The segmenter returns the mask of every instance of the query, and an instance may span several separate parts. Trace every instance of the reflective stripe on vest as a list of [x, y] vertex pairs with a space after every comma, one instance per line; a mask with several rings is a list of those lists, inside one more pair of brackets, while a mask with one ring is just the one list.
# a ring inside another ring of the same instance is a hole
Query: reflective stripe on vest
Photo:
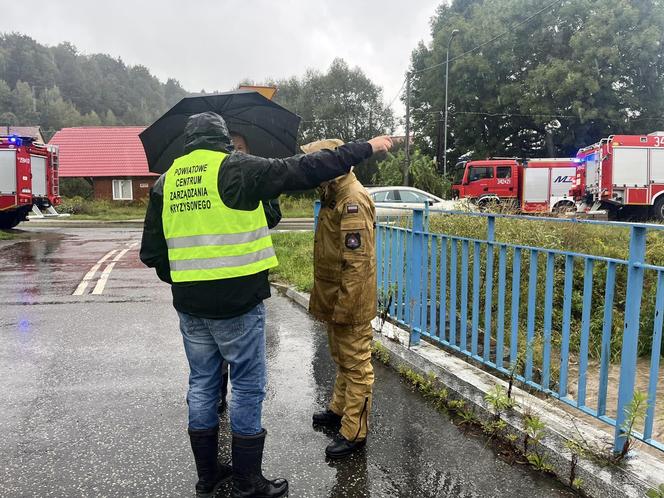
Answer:
[[164, 201], [162, 213], [163, 230], [167, 243], [172, 282], [204, 281], [247, 276], [277, 266], [277, 262], [263, 209], [262, 203], [253, 211], [234, 210], [226, 206], [221, 199], [218, 190], [218, 174], [228, 154], [214, 151], [197, 150], [175, 160], [164, 179]]

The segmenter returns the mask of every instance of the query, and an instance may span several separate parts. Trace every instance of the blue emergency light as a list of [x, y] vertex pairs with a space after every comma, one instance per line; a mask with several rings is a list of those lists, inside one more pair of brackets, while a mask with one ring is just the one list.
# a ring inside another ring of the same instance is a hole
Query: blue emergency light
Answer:
[[18, 147], [22, 146], [23, 141], [22, 138], [14, 135], [10, 136], [8, 138], [9, 143], [10, 143], [17, 146]]

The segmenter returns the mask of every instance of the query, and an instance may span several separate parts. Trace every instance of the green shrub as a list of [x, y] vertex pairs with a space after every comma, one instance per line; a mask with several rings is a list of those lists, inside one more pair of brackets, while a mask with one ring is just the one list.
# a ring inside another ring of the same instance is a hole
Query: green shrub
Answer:
[[[410, 168], [409, 172], [410, 180], [410, 185], [440, 197], [445, 198], [449, 198], [451, 194], [451, 183], [438, 173], [435, 162], [429, 157], [422, 154], [418, 151], [414, 151], [411, 156]], [[376, 185], [403, 185], [403, 166], [405, 162], [405, 151], [400, 151], [395, 154], [388, 153], [385, 160], [377, 164], [377, 172], [374, 177], [372, 183]]]
[[92, 199], [94, 191], [93, 187], [89, 182], [82, 178], [62, 178], [59, 180], [60, 194], [61, 196], [70, 198], [79, 197], [86, 199]]

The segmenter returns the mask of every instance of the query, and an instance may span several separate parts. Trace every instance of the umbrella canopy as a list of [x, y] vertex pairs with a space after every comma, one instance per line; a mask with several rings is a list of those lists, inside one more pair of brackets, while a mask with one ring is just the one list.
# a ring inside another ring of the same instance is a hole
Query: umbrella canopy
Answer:
[[296, 153], [296, 143], [300, 117], [252, 90], [240, 90], [224, 93], [184, 98], [139, 135], [146, 153], [150, 171], [157, 173], [163, 173], [172, 165], [173, 161], [184, 154], [184, 131], [186, 122], [189, 116], [208, 111], [215, 112], [223, 117], [230, 131], [243, 135], [246, 139], [252, 154], [263, 157], [288, 157]]

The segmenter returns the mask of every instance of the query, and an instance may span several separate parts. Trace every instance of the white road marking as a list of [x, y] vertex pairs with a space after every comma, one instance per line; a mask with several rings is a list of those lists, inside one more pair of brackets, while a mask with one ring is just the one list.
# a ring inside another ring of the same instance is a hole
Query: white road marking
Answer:
[[118, 251], [115, 249], [110, 251], [105, 255], [94, 265], [91, 268], [85, 275], [72, 295], [82, 295], [85, 291], [89, 283], [93, 278], [95, 274], [102, 264], [110, 257]]
[[105, 269], [101, 275], [94, 289], [91, 294], [96, 295], [101, 295], [103, 291], [109, 276], [112, 270], [115, 265], [115, 260], [109, 264]]
[[94, 295], [100, 295], [102, 294], [106, 284], [111, 272], [118, 261], [129, 251], [132, 246], [128, 248], [123, 250], [117, 254], [109, 265], [105, 268], [98, 281], [94, 289], [91, 294]]
[[94, 279], [96, 273], [104, 262], [108, 260], [111, 256], [115, 255], [112, 261], [104, 270], [100, 276], [91, 294], [98, 295], [102, 294], [107, 281], [112, 270], [116, 263], [130, 250], [139, 245], [139, 242], [134, 242], [127, 245], [126, 249], [120, 250], [118, 249], [114, 249], [110, 251], [99, 260], [85, 275], [72, 295], [79, 296], [84, 294], [90, 283], [90, 281]]

